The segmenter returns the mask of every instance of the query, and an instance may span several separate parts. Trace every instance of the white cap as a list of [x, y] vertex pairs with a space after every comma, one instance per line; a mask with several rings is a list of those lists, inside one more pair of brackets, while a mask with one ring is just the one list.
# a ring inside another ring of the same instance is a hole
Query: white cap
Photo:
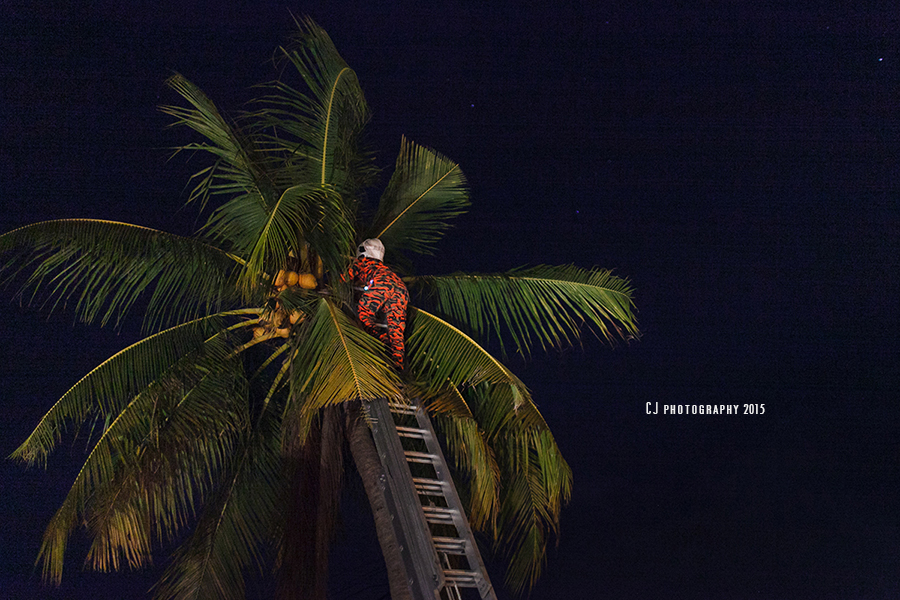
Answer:
[[382, 261], [384, 256], [385, 250], [381, 241], [376, 238], [366, 240], [360, 244], [357, 250], [357, 258], [364, 256]]

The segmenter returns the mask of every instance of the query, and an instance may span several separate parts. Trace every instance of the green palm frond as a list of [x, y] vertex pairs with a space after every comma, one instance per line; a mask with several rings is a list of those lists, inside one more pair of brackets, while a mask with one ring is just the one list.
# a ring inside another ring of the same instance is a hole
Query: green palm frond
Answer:
[[189, 202], [199, 200], [203, 207], [212, 195], [238, 196], [242, 201], [267, 205], [271, 203], [276, 186], [271, 172], [273, 168], [272, 158], [255, 146], [251, 137], [223, 117], [214, 104], [197, 86], [177, 73], [167, 80], [166, 84], [188, 102], [192, 108], [167, 105], [159, 109], [177, 120], [172, 124], [187, 126], [202, 135], [208, 141], [188, 144], [175, 149], [179, 151], [205, 151], [216, 157], [214, 164], [196, 173], [191, 179], [197, 182], [189, 198]]
[[[157, 528], [167, 524], [174, 529], [167, 532], [170, 538], [178, 533], [178, 525], [194, 512], [193, 498], [215, 474], [229, 443], [229, 436], [221, 434], [234, 427], [233, 411], [226, 410], [229, 397], [227, 391], [238, 372], [225, 360], [230, 350], [225, 340], [215, 337], [199, 349], [184, 356], [136, 395], [115, 414], [94, 445], [63, 503], [48, 525], [39, 554], [45, 577], [58, 583], [61, 578], [65, 548], [69, 534], [85, 517], [93, 512], [95, 532], [99, 535], [99, 543], [92, 549], [97, 566], [104, 568], [117, 563], [121, 555], [134, 567], [142, 565], [149, 557], [149, 531], [142, 523], [131, 527], [134, 507], [125, 503], [125, 510], [114, 511], [120, 490], [134, 489], [129, 480], [137, 478], [138, 490], [149, 490], [155, 474], [173, 472], [183, 485], [162, 488], [166, 498]], [[198, 478], [185, 471], [184, 459], [201, 461], [196, 471], [205, 474], [206, 478]], [[160, 433], [172, 436], [168, 443], [158, 446]], [[131, 538], [115, 528], [112, 520], [127, 528]], [[92, 503], [105, 500], [105, 508], [91, 511]], [[167, 461], [179, 462], [175, 469], [163, 469]], [[154, 451], [164, 447], [167, 456]], [[184, 453], [185, 445], [195, 452]]]
[[355, 73], [341, 57], [327, 33], [308, 18], [297, 23], [298, 29], [288, 45], [280, 50], [282, 55], [298, 72], [308, 91], [308, 95], [278, 80], [266, 85], [271, 93], [259, 100], [266, 107], [252, 115], [262, 127], [273, 127], [277, 134], [267, 139], [270, 146], [286, 153], [286, 158], [310, 175], [305, 181], [332, 186], [343, 194], [348, 191], [348, 183], [354, 180], [354, 170], [369, 169], [367, 157], [357, 154], [357, 139], [362, 128], [369, 119], [369, 110]]
[[[124, 481], [102, 487], [95, 491], [98, 498], [94, 503], [97, 507], [91, 507], [92, 514], [88, 522], [92, 539], [85, 562], [96, 571], [117, 571], [126, 567], [133, 570], [151, 565], [152, 547], [152, 523], [147, 514], [147, 490], [141, 489], [133, 476]], [[51, 552], [45, 555], [45, 560], [54, 554]], [[62, 524], [57, 521], [57, 526]]]
[[423, 295], [426, 300], [435, 303], [439, 312], [471, 329], [475, 334], [490, 339], [497, 338], [503, 343], [503, 334], [508, 333], [519, 351], [529, 353], [536, 342], [543, 348], [578, 343], [585, 327], [612, 344], [616, 338], [630, 339], [639, 335], [633, 310], [632, 289], [628, 281], [615, 276], [608, 270], [596, 269], [588, 270], [573, 266], [540, 266], [535, 268], [513, 270], [507, 273], [481, 275], [463, 274], [435, 277], [414, 277], [405, 279], [409, 286]]
[[410, 371], [416, 379], [433, 389], [441, 389], [448, 383], [460, 388], [464, 388], [486, 383], [501, 386], [508, 386], [511, 394], [511, 402], [505, 409], [510, 410], [532, 402], [530, 394], [525, 385], [506, 367], [461, 330], [437, 316], [418, 308], [410, 308], [408, 312], [407, 354]]
[[294, 427], [300, 424], [296, 431], [305, 432], [313, 415], [322, 407], [353, 400], [369, 400], [379, 398], [397, 398], [401, 396], [399, 377], [391, 365], [381, 342], [364, 331], [328, 299], [322, 298], [316, 313], [301, 330], [295, 356], [292, 362], [290, 401], [286, 409], [285, 427]]
[[499, 501], [501, 473], [493, 452], [487, 441], [485, 433], [478, 424], [461, 392], [455, 386], [449, 385], [446, 391], [427, 404], [428, 410], [435, 412], [434, 417], [436, 427], [442, 434], [456, 468], [463, 476], [464, 481], [458, 482], [458, 487], [464, 487], [468, 492], [468, 509], [466, 513], [473, 527], [493, 535], [499, 510]]
[[85, 509], [85, 516], [92, 539], [86, 562], [98, 571], [118, 570], [123, 562], [133, 569], [140, 566], [143, 551], [148, 559], [152, 539], [173, 541], [182, 535], [225, 467], [235, 443], [242, 437], [249, 422], [246, 399], [248, 387], [237, 362], [228, 359], [230, 347], [219, 342], [217, 351], [206, 350], [201, 365], [181, 369], [149, 389], [147, 395], [152, 397], [153, 405], [141, 415], [131, 411], [115, 421], [117, 431], [107, 430], [102, 438], [113, 436], [115, 450], [114, 478], [94, 491]]
[[443, 425], [445, 415], [465, 415], [469, 409], [480, 435], [486, 442], [499, 471], [499, 505], [494, 532], [497, 547], [508, 559], [507, 584], [518, 593], [532, 587], [539, 575], [546, 556], [546, 543], [559, 535], [559, 520], [562, 507], [569, 499], [571, 493], [572, 473], [562, 456], [544, 419], [533, 403], [522, 404], [517, 411], [508, 410], [513, 395], [509, 387], [484, 384], [467, 390], [459, 401], [449, 396], [433, 404], [441, 408], [436, 420]]
[[[237, 194], [214, 210], [203, 227], [201, 233], [213, 243], [228, 248], [230, 252], [243, 258], [249, 256], [258, 242], [260, 233], [265, 227], [270, 218], [271, 208], [268, 204], [251, 194]], [[299, 245], [295, 235], [291, 246]]]
[[338, 270], [344, 266], [355, 235], [350, 216], [344, 212], [342, 198], [328, 186], [310, 185], [297, 185], [284, 191], [269, 211], [263, 227], [257, 232], [255, 241], [239, 281], [246, 295], [250, 297], [265, 275], [266, 265], [284, 265], [291, 251], [299, 257], [301, 239], [323, 250], [319, 254], [329, 269]]
[[[468, 403], [476, 420], [494, 449], [508, 448], [498, 459], [504, 469], [526, 472], [529, 464], [527, 449], [540, 448], [538, 464], [545, 473], [548, 495], [555, 507], [561, 506], [570, 484], [571, 473], [556, 445], [546, 421], [534, 403], [524, 403], [515, 411], [502, 410], [512, 402], [512, 391], [506, 386], [480, 385], [467, 392]], [[508, 451], [514, 446], [517, 451]]]
[[256, 421], [254, 426], [231, 457], [227, 472], [219, 479], [217, 488], [207, 503], [193, 533], [176, 551], [172, 561], [155, 590], [155, 600], [200, 600], [208, 598], [244, 600], [244, 573], [247, 568], [261, 566], [262, 551], [274, 535], [273, 525], [277, 520], [281, 485], [277, 411], [265, 410]]
[[532, 587], [539, 577], [546, 558], [546, 548], [549, 540], [559, 536], [559, 522], [562, 506], [569, 500], [571, 492], [571, 470], [562, 457], [549, 429], [541, 431], [516, 427], [514, 431], [508, 433], [493, 446], [498, 449], [504, 484], [502, 501], [498, 522], [500, 548], [509, 558], [506, 582], [514, 592], [519, 593]]
[[66, 392], [42, 418], [34, 430], [25, 441], [10, 457], [32, 464], [44, 462], [60, 440], [62, 433], [70, 427], [76, 429], [93, 413], [106, 420], [118, 414], [135, 395], [162, 376], [185, 356], [200, 350], [211, 335], [220, 330], [221, 315], [214, 315], [174, 327], [143, 339], [117, 353], [96, 367]]
[[[269, 385], [267, 393], [263, 401], [263, 406], [266, 410], [270, 402], [275, 395], [284, 385], [285, 378], [289, 376], [291, 364], [291, 360], [284, 360], [279, 370]], [[290, 350], [291, 348], [289, 343], [284, 343], [269, 357], [273, 361], [281, 354]]]
[[403, 137], [393, 176], [383, 194], [371, 229], [373, 236], [379, 238], [390, 252], [407, 250], [421, 254], [431, 254], [436, 243], [450, 226], [449, 220], [465, 211], [470, 204], [466, 180], [458, 164], [429, 149], [415, 144]]
[[242, 263], [239, 258], [196, 240], [130, 224], [99, 220], [71, 219], [42, 222], [16, 229], [0, 236], [0, 253], [5, 255], [4, 270], [28, 274], [21, 293], [31, 289], [32, 296], [43, 295], [43, 303], [52, 309], [71, 303], [79, 317], [87, 323], [99, 319], [103, 325], [113, 318], [119, 323], [141, 295], [151, 291], [144, 324], [150, 328], [215, 312], [235, 303], [238, 298], [234, 284], [235, 275]]
[[562, 504], [555, 499], [568, 500], [571, 487], [571, 473], [562, 459], [549, 431], [532, 434], [529, 440], [512, 445], [514, 450], [520, 454], [516, 461], [526, 461], [526, 468], [504, 473], [504, 495], [498, 526], [500, 530], [499, 545], [510, 559], [505, 580], [514, 593], [521, 593], [534, 586], [540, 576], [546, 558], [548, 540], [559, 535], [559, 512]]
[[[177, 75], [168, 82], [193, 105], [193, 110], [165, 106], [163, 110], [207, 137], [212, 144], [191, 144], [181, 149], [207, 150], [217, 157], [216, 164], [196, 174], [200, 181], [191, 196], [205, 198], [212, 194], [227, 194], [234, 197], [213, 212], [203, 230], [205, 235], [248, 259], [239, 281], [245, 299], [249, 298], [266, 274], [266, 268], [276, 270], [284, 265], [289, 252], [299, 257], [301, 246], [308, 241], [330, 270], [340, 270], [356, 238], [351, 215], [331, 176], [334, 167], [313, 169], [312, 161], [322, 167], [324, 158], [332, 165], [339, 139], [335, 137], [346, 125], [331, 108], [310, 104], [311, 116], [306, 130], [298, 129], [291, 113], [270, 106], [245, 116], [248, 131], [239, 131], [228, 124], [197, 88]], [[326, 47], [324, 62], [338, 70], [327, 102], [344, 102], [351, 77], [332, 63], [340, 58], [329, 57]], [[309, 135], [313, 158], [297, 153], [298, 147], [285, 147], [284, 137]], [[312, 30], [309, 35], [314, 47], [331, 44], [326, 35], [323, 42]], [[301, 69], [304, 65], [297, 50], [287, 53]], [[287, 100], [272, 96], [263, 101], [274, 106]], [[283, 83], [270, 84], [282, 91], [289, 90]], [[275, 129], [276, 135], [265, 133], [264, 128]], [[300, 104], [311, 102], [297, 94]], [[314, 92], [325, 93], [317, 87]]]

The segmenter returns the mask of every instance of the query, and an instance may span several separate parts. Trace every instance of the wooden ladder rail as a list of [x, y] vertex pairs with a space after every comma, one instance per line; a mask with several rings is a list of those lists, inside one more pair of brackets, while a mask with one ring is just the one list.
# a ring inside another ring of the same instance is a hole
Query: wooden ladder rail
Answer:
[[[495, 594], [429, 417], [421, 407], [379, 400], [364, 403], [372, 425], [373, 438], [385, 473], [385, 479], [382, 483], [413, 597], [417, 600], [462, 599], [460, 588], [474, 588], [481, 600], [497, 600]], [[413, 477], [411, 465], [425, 465], [434, 470], [434, 477]], [[424, 442], [425, 451], [405, 449], [400, 437]], [[397, 425], [394, 416], [415, 418], [415, 426]], [[443, 528], [445, 535], [434, 535], [432, 528]], [[460, 564], [464, 559], [466, 566]]]

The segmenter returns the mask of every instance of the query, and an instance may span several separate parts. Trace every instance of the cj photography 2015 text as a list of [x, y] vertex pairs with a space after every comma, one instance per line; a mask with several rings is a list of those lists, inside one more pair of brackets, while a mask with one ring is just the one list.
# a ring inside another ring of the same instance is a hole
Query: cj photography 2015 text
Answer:
[[661, 407], [659, 402], [647, 402], [645, 410], [647, 415], [761, 415], [765, 414], [765, 404], [718, 404], [714, 405], [706, 404], [663, 404]]

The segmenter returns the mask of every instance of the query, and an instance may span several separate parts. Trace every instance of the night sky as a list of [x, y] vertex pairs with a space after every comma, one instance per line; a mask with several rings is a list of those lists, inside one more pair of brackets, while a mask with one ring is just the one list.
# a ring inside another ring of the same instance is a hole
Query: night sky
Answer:
[[[532, 598], [892, 599], [900, 597], [900, 501], [898, 266], [900, 245], [900, 11], [895, 2], [778, 3], [774, 2], [440, 2], [411, 4], [368, 2], [71, 2], [69, 9], [49, 2], [0, 2], [0, 231], [52, 218], [91, 217], [120, 220], [189, 235], [199, 223], [195, 209], [185, 207], [188, 175], [202, 167], [166, 150], [191, 138], [187, 130], [171, 129], [157, 105], [179, 101], [162, 83], [175, 70], [196, 83], [225, 111], [239, 111], [256, 84], [274, 76], [268, 58], [293, 27], [290, 12], [310, 16], [327, 30], [361, 82], [373, 114], [368, 140], [389, 174], [402, 134], [458, 161], [469, 179], [473, 205], [431, 258], [416, 265], [419, 273], [492, 272], [541, 263], [610, 267], [634, 284], [642, 340], [609, 348], [591, 338], [581, 347], [509, 362], [533, 392], [574, 472], [575, 490], [562, 521], [562, 537]], [[72, 312], [47, 314], [17, 302], [7, 287], [0, 303], [0, 454], [8, 456], [58, 397], [92, 367], [139, 337], [140, 322], [128, 322], [119, 330], [74, 324]], [[0, 470], [0, 597], [98, 599], [142, 598], [158, 572], [103, 576], [82, 571], [77, 537], [61, 589], [42, 588], [32, 566], [44, 527], [61, 502], [84, 456], [84, 440], [68, 440], [44, 471], [3, 461]], [[348, 491], [347, 506], [364, 512], [345, 521], [334, 566], [334, 598], [376, 599], [385, 594], [384, 571], [357, 491]], [[739, 405], [737, 415], [663, 415], [666, 405]], [[502, 588], [503, 569], [491, 562], [493, 583]], [[744, 405], [765, 406], [763, 414], [745, 414]]]

